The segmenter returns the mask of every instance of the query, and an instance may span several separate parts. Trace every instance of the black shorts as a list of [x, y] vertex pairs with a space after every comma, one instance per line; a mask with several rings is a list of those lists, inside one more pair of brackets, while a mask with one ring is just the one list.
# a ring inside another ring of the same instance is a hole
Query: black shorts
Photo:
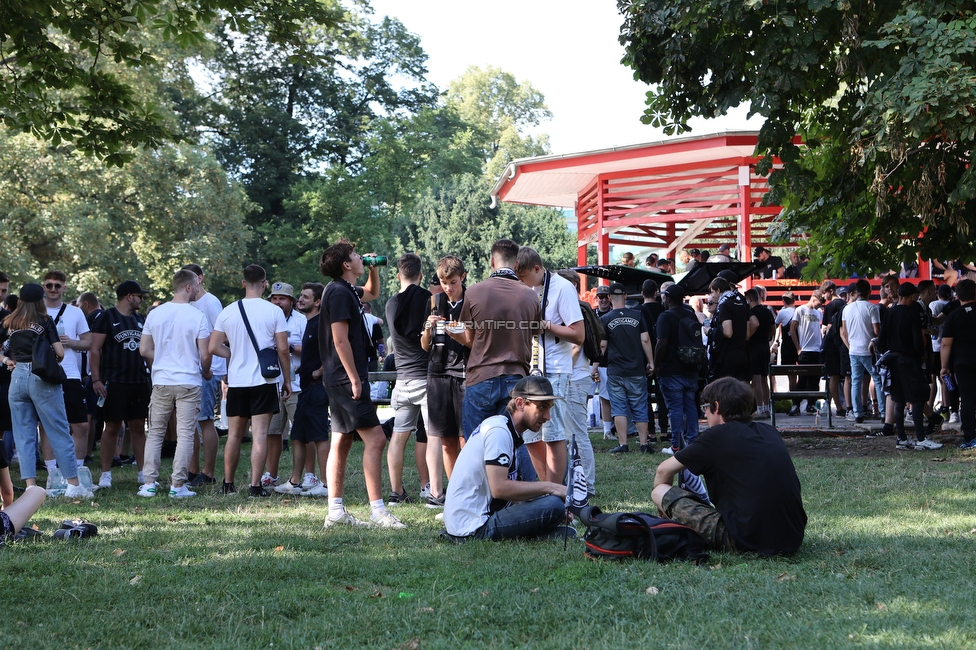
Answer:
[[431, 421], [427, 423], [427, 433], [430, 437], [457, 438], [461, 434], [462, 424], [462, 411], [465, 388], [464, 379], [448, 376], [433, 376], [429, 375], [427, 379], [427, 390], [428, 416]]
[[[88, 415], [86, 397], [86, 392], [82, 384], [80, 379], [68, 379], [62, 384], [66, 414], [69, 424], [82, 423], [87, 423], [88, 419]], [[143, 385], [147, 387], [145, 409], [145, 414], [140, 417], [145, 418], [148, 414], [148, 384]]]
[[228, 387], [226, 413], [228, 417], [238, 417], [249, 418], [256, 415], [269, 414], [277, 414], [280, 410], [280, 399], [277, 383], [272, 383], [251, 387]]
[[12, 424], [10, 408], [9, 407], [8, 396], [10, 384], [8, 383], [0, 383], [0, 432], [7, 431], [12, 431]]
[[380, 425], [376, 412], [376, 408], [370, 399], [368, 382], [362, 381], [361, 399], [353, 400], [350, 381], [325, 387], [328, 396], [332, 420], [332, 429], [339, 433], [351, 433], [360, 429], [370, 429]]
[[784, 338], [781, 344], [780, 353], [780, 361], [781, 365], [796, 365], [798, 358], [798, 352], [792, 342], [792, 339], [788, 339]]
[[14, 536], [20, 531], [15, 530], [9, 516], [4, 512], [0, 512], [0, 547], [13, 540]]
[[[148, 419], [149, 404], [151, 396], [151, 385], [147, 383], [126, 383], [111, 382], [106, 386], [107, 396], [103, 408], [103, 422], [115, 422], [144, 419]], [[83, 396], [84, 392], [78, 381], [78, 393]], [[87, 413], [82, 404], [82, 412], [87, 422]], [[67, 404], [67, 390], [65, 390]]]
[[[4, 444], [0, 444], [0, 469], [8, 468], [9, 466], [8, 459], [6, 455], [6, 450]], [[9, 434], [12, 435], [12, 430]]]
[[87, 413], [94, 418], [100, 417], [102, 408], [97, 405], [98, 397], [94, 390], [93, 383], [89, 377], [84, 383], [85, 399]]
[[929, 375], [937, 377], [941, 374], [941, 368], [942, 368], [940, 351], [935, 351], [928, 355], [927, 371]]
[[829, 377], [838, 376], [842, 375], [840, 352], [835, 344], [829, 343], [823, 346], [821, 353], [821, 359], [825, 368], [825, 374]]
[[316, 442], [329, 440], [330, 428], [328, 396], [321, 382], [314, 381], [308, 386], [303, 386], [299, 394], [290, 435], [291, 440], [303, 442]]
[[749, 360], [751, 374], [754, 376], [767, 376], [769, 372], [769, 360], [770, 356], [768, 348], [763, 347], [750, 348]]
[[846, 377], [850, 377], [852, 374], [849, 350], [846, 346], [843, 346], [840, 351], [840, 375]]

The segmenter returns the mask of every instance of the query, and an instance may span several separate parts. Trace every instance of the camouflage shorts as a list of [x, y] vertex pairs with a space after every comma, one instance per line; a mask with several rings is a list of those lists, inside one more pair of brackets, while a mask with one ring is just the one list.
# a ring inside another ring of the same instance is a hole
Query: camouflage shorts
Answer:
[[702, 502], [698, 496], [692, 492], [673, 486], [664, 496], [662, 500], [662, 505], [666, 515], [673, 520], [691, 527], [702, 535], [708, 548], [726, 552], [732, 552], [736, 550], [719, 512], [713, 507]]

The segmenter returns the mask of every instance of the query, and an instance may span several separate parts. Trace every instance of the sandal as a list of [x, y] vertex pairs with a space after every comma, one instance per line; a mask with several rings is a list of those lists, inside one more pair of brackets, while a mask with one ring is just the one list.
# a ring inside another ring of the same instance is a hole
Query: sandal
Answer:
[[60, 529], [54, 533], [55, 538], [62, 539], [68, 539], [73, 537], [84, 538], [95, 537], [98, 533], [97, 526], [83, 519], [75, 519], [71, 520], [64, 520], [61, 525]]

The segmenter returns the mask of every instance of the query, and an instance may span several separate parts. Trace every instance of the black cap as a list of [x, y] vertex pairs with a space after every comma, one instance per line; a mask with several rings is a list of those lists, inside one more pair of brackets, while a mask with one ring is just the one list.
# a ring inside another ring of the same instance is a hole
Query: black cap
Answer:
[[700, 249], [696, 248], [692, 248], [691, 250], [690, 248], [689, 254], [692, 256], [697, 256], [701, 254], [701, 253]]
[[601, 295], [609, 295], [609, 291], [610, 287], [607, 285], [599, 285], [596, 290], [596, 295], [600, 296]]
[[45, 295], [44, 289], [39, 284], [33, 283], [28, 283], [22, 287], [19, 296], [20, 300], [28, 302], [37, 302], [42, 300]]
[[765, 247], [761, 246], [757, 246], [754, 251], [754, 256], [758, 256], [764, 252], [768, 251]]
[[739, 278], [736, 273], [729, 269], [724, 269], [718, 273], [716, 277], [722, 278], [728, 281], [733, 284], [737, 284], [739, 282]]
[[136, 281], [128, 280], [121, 283], [116, 289], [116, 294], [119, 299], [131, 294], [146, 295], [148, 292], [141, 289], [141, 287]]
[[904, 282], [900, 284], [898, 291], [898, 297], [909, 297], [914, 295], [918, 293], [916, 285], [910, 282]]
[[520, 379], [512, 390], [510, 395], [514, 398], [519, 397], [527, 400], [534, 401], [563, 400], [563, 398], [555, 395], [551, 383], [547, 378], [540, 376], [528, 376]]
[[666, 289], [663, 293], [670, 299], [674, 301], [680, 302], [684, 299], [685, 295], [684, 291], [681, 287], [676, 284], [673, 284]]
[[627, 295], [626, 288], [622, 283], [615, 282], [609, 285], [609, 291], [610, 295]]

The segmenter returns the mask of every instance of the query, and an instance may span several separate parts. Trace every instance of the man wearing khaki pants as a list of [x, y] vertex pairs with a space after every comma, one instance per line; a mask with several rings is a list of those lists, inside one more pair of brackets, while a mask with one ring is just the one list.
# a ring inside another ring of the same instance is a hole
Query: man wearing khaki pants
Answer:
[[152, 389], [144, 466], [144, 483], [138, 492], [138, 496], [153, 497], [156, 493], [162, 444], [171, 415], [176, 411], [177, 445], [169, 494], [170, 498], [188, 498], [196, 495], [186, 487], [190, 459], [192, 455], [203, 382], [210, 379], [212, 358], [209, 348], [210, 330], [206, 315], [189, 304], [199, 285], [199, 278], [192, 271], [180, 269], [173, 277], [174, 299], [152, 310], [145, 322], [140, 343], [140, 353], [152, 367]]

